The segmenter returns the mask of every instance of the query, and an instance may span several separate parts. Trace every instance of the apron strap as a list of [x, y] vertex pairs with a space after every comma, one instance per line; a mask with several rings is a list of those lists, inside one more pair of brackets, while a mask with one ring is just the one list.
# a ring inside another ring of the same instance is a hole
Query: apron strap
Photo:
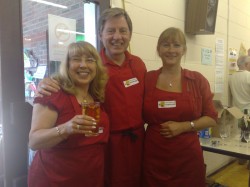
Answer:
[[130, 137], [132, 142], [135, 142], [138, 138], [138, 134], [137, 136], [136, 131], [140, 131], [145, 127], [141, 126], [140, 127], [127, 129], [125, 130], [121, 130], [109, 132], [113, 135], [119, 135], [126, 136]]
[[129, 136], [132, 142], [135, 142], [138, 138], [138, 136], [134, 133], [132, 129], [127, 129], [129, 130], [122, 131], [122, 135], [125, 136]]

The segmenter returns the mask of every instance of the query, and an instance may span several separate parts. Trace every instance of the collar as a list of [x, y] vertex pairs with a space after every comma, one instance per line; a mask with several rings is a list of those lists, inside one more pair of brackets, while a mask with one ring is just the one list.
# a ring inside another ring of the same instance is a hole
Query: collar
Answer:
[[194, 71], [189, 70], [185, 69], [182, 69], [182, 76], [189, 79], [194, 80], [195, 80], [195, 75]]
[[[107, 64], [116, 65], [105, 53], [105, 48], [103, 48], [100, 53], [104, 66], [105, 65]], [[132, 56], [127, 50], [124, 52], [125, 56], [125, 60], [123, 64], [130, 63], [132, 59]]]

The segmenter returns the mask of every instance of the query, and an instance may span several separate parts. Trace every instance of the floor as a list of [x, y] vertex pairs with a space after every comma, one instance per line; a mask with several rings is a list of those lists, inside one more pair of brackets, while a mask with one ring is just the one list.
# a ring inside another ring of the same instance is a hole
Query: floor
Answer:
[[217, 183], [221, 184], [221, 186], [226, 187], [248, 187], [249, 171], [247, 168], [247, 163], [242, 165], [239, 165], [237, 160], [235, 161], [221, 169], [216, 173], [208, 177], [210, 185], [207, 186], [211, 187], [220, 186], [214, 184]]

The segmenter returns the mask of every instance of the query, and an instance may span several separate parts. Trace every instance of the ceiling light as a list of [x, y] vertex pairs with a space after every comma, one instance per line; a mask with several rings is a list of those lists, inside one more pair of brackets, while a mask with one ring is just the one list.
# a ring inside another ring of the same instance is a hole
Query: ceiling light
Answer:
[[63, 9], [67, 9], [69, 7], [65, 6], [59, 4], [53, 3], [47, 1], [39, 0], [29, 0], [31, 1], [44, 4], [49, 5], [56, 7], [63, 8]]
[[73, 31], [71, 30], [61, 29], [57, 29], [58, 32], [69, 33], [74, 34], [85, 35], [85, 33]]

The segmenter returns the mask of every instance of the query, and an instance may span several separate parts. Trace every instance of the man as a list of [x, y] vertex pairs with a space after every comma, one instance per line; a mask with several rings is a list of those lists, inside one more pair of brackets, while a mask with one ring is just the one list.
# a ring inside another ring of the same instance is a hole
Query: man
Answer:
[[[232, 98], [232, 105], [238, 107], [243, 113], [244, 109], [248, 109], [250, 112], [250, 56], [244, 55], [245, 56], [240, 56], [237, 61], [237, 63], [239, 70], [232, 74], [230, 78], [229, 79], [229, 83], [230, 91]], [[246, 161], [247, 160], [239, 159], [239, 164], [244, 164]], [[250, 168], [250, 165], [248, 165], [248, 168]]]
[[245, 109], [250, 109], [250, 56], [240, 56], [237, 61], [237, 64], [239, 68], [239, 70], [234, 73], [233, 74], [229, 79], [229, 85], [232, 96], [232, 104], [237, 107], [243, 111]]
[[[110, 137], [107, 149], [106, 162], [106, 168], [105, 187], [141, 187], [141, 173], [144, 133], [144, 122], [142, 116], [142, 109], [144, 89], [144, 78], [146, 71], [145, 65], [140, 58], [129, 53], [127, 50], [132, 34], [132, 23], [129, 16], [125, 10], [118, 8], [111, 8], [104, 11], [100, 17], [99, 24], [99, 35], [104, 47], [100, 52], [102, 60], [107, 69], [109, 76], [109, 80], [107, 84], [104, 105], [110, 119]], [[50, 81], [47, 79], [40, 83], [38, 89], [41, 94], [49, 94], [49, 91], [56, 91], [58, 88], [55, 81]]]

